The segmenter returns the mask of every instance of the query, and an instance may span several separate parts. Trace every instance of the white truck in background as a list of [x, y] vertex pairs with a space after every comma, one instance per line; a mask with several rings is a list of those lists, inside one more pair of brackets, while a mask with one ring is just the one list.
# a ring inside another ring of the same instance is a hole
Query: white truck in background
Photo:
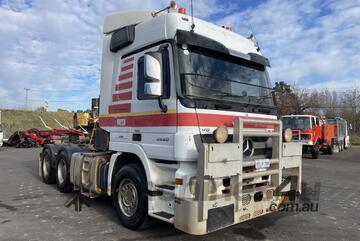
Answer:
[[[39, 160], [39, 173], [46, 184], [55, 183], [59, 191], [66, 192], [77, 190], [88, 197], [93, 198], [106, 195], [111, 196], [121, 223], [129, 229], [137, 229], [143, 225], [149, 216], [173, 224], [177, 228], [187, 233], [200, 235], [277, 211], [272, 207], [281, 204], [288, 191], [301, 191], [302, 144], [291, 142], [291, 130], [283, 131], [281, 121], [277, 120], [267, 69], [269, 62], [260, 52], [255, 42], [224, 28], [187, 15], [182, 8], [178, 13], [156, 13], [148, 11], [122, 12], [113, 14], [105, 18], [100, 91], [100, 105], [99, 128], [95, 130], [93, 146], [83, 145], [45, 145]], [[284, 180], [291, 176], [297, 178], [295, 185], [284, 185]]]
[[349, 133], [350, 127], [348, 124], [348, 122], [344, 119], [340, 117], [327, 117], [325, 120], [326, 123], [336, 125], [336, 142], [339, 143], [339, 151], [341, 151], [350, 147], [351, 146]]
[[0, 109], [0, 146], [3, 146], [3, 135], [2, 120], [2, 114]]

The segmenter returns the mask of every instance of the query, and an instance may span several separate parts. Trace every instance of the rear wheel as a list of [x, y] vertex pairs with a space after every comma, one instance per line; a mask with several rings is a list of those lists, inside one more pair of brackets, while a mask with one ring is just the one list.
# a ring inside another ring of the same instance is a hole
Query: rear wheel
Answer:
[[343, 143], [344, 142], [340, 141], [339, 146], [339, 152], [342, 152], [343, 150]]
[[327, 150], [327, 154], [332, 155], [333, 153], [333, 145], [328, 145], [326, 149]]
[[43, 182], [47, 184], [51, 184], [55, 183], [55, 171], [52, 167], [51, 169], [51, 155], [49, 149], [45, 149], [42, 154], [41, 161], [41, 174]]
[[146, 222], [148, 218], [147, 214], [148, 210], [148, 204], [147, 187], [146, 176], [143, 170], [139, 165], [133, 164], [128, 164], [119, 170], [115, 177], [114, 186], [113, 201], [119, 218], [122, 225], [130, 229], [135, 230], [141, 228]]
[[65, 193], [70, 192], [71, 190], [70, 176], [68, 160], [67, 161], [68, 158], [66, 154], [62, 152], [63, 153], [60, 153], [57, 159], [56, 170], [56, 185], [59, 191]]
[[311, 150], [311, 154], [313, 159], [318, 159], [320, 154], [319, 146], [318, 145], [314, 145]]

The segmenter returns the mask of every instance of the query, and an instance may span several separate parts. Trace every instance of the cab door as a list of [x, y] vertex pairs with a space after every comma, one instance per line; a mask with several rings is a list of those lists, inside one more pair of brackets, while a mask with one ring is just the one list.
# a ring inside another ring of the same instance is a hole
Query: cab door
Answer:
[[[142, 146], [148, 157], [157, 159], [174, 160], [174, 136], [176, 132], [177, 119], [176, 112], [176, 95], [174, 79], [172, 48], [170, 44], [166, 43], [151, 47], [139, 52], [134, 55], [136, 68], [135, 73], [135, 81], [136, 97], [133, 102], [132, 111], [132, 122], [133, 142]], [[161, 54], [162, 64], [162, 94], [160, 98], [153, 96], [147, 94], [146, 88], [146, 84], [153, 80], [145, 78], [145, 65], [144, 58], [145, 54], [150, 52], [156, 52]], [[165, 112], [160, 109], [161, 104], [167, 107]]]

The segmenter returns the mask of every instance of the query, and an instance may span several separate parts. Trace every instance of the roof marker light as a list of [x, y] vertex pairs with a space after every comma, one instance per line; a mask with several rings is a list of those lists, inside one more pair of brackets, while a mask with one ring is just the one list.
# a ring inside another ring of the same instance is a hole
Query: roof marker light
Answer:
[[186, 9], [184, 8], [179, 8], [178, 11], [178, 13], [182, 14], [186, 14]]

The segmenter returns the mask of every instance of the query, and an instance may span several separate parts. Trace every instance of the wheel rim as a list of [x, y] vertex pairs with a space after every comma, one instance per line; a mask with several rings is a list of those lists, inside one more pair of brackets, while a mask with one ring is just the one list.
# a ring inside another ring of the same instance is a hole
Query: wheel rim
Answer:
[[45, 155], [43, 159], [42, 165], [43, 175], [44, 177], [48, 177], [49, 174], [50, 164], [49, 160], [47, 155]]
[[64, 160], [62, 159], [60, 159], [58, 164], [57, 173], [58, 180], [60, 184], [64, 183], [66, 175], [66, 164]]
[[137, 209], [138, 205], [138, 194], [137, 190], [133, 181], [127, 178], [125, 178], [120, 182], [119, 186], [118, 197], [118, 201], [120, 208], [122, 212], [125, 216], [130, 217], [134, 215]]

